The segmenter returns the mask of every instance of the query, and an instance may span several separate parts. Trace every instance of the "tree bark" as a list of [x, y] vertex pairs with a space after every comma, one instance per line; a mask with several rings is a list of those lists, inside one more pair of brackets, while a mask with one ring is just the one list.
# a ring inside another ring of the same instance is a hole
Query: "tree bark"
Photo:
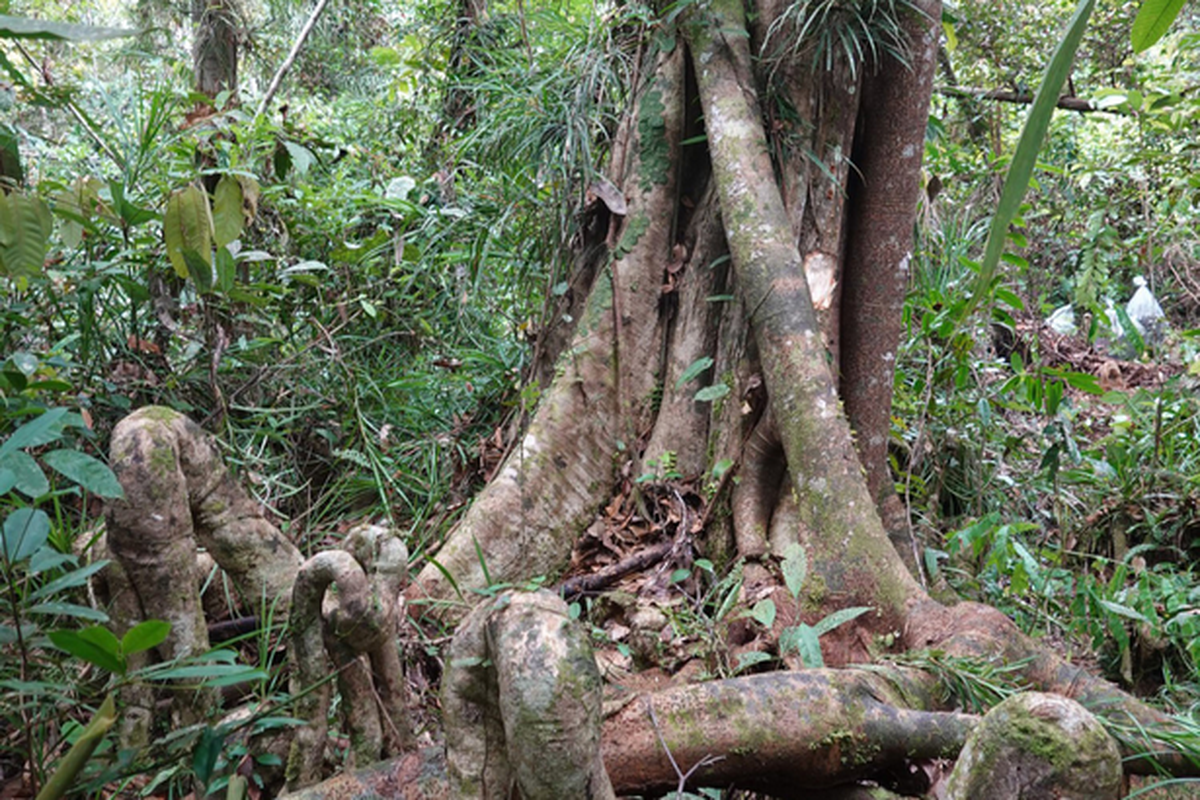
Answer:
[[809, 564], [837, 566], [825, 574], [827, 591], [842, 597], [864, 599], [877, 608], [876, 623], [891, 631], [901, 623], [906, 605], [923, 594], [888, 542], [861, 474], [861, 468], [829, 369], [802, 262], [774, 175], [750, 69], [751, 58], [747, 38], [732, 32], [746, 29], [742, 6], [733, 0], [717, 0], [688, 24], [687, 35], [695, 65], [724, 226], [736, 275], [763, 368], [763, 377], [791, 476], [789, 488], [797, 512], [798, 538], [809, 551]]
[[910, 42], [910, 65], [888, 54], [864, 82], [853, 160], [857, 168], [852, 174], [841, 318], [841, 393], [863, 467], [869, 492], [879, 507], [895, 488], [887, 456], [895, 367], [902, 331], [902, 312], [908, 284], [926, 127], [940, 32], [941, 3], [935, 0], [904, 18]]
[[240, 9], [236, 0], [192, 0], [191, 14], [194, 29], [193, 60], [194, 82], [197, 92], [214, 99], [224, 90], [236, 95], [238, 84], [238, 48]]
[[659, 362], [661, 335], [658, 313], [662, 268], [672, 254], [672, 219], [662, 217], [661, 209], [675, 207], [677, 179], [673, 166], [679, 156], [683, 90], [683, 52], [660, 54], [653, 78], [620, 136], [627, 140], [626, 176], [620, 180], [629, 208], [606, 265], [597, 272], [571, 347], [559, 357], [557, 379], [545, 390], [529, 429], [415, 582], [409, 598], [453, 620], [469, 609], [464, 592], [533, 575], [555, 575], [564, 568], [572, 546], [612, 491], [617, 462], [634, 447], [638, 433], [647, 423], [656, 376], [646, 366]]

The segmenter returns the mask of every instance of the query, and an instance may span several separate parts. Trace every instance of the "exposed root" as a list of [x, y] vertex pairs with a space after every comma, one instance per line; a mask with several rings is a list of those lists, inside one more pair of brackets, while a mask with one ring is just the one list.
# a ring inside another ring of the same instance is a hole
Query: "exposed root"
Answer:
[[[403, 674], [396, 643], [398, 618], [397, 600], [407, 578], [407, 550], [402, 541], [387, 530], [374, 526], [360, 526], [349, 533], [345, 550], [321, 552], [306, 562], [296, 579], [293, 603], [293, 661], [292, 692], [297, 698], [294, 714], [307, 723], [296, 730], [287, 766], [287, 779], [290, 790], [318, 782], [323, 769], [330, 698], [325, 652], [332, 656], [351, 744], [352, 762], [368, 764], [412, 746], [412, 735], [408, 725]], [[336, 597], [327, 598], [327, 588], [337, 585]]]

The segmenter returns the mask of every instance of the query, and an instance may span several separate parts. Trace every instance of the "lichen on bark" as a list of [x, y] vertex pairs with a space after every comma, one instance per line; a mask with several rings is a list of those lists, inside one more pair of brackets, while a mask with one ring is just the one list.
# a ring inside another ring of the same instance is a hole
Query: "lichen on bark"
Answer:
[[947, 800], [1007, 800], [1020, 797], [1024, 800], [1115, 800], [1121, 795], [1122, 781], [1121, 755], [1116, 744], [1098, 720], [1078, 703], [1060, 696], [1031, 692], [1013, 696], [990, 710], [966, 742], [946, 788]]
[[[286, 771], [289, 790], [309, 785], [321, 779], [327, 742], [326, 731], [330, 703], [328, 660], [332, 660], [337, 677], [343, 717], [351, 740], [348, 764], [369, 763], [411, 749], [413, 742], [407, 714], [404, 678], [398, 652], [399, 596], [407, 581], [407, 548], [393, 531], [376, 525], [358, 525], [348, 533], [342, 550], [323, 551], [305, 562], [296, 578], [292, 606], [292, 693], [297, 697], [294, 714], [306, 722], [295, 731]], [[326, 593], [336, 585], [336, 595]]]
[[552, 800], [589, 797], [598, 800], [616, 798], [600, 755], [601, 709], [601, 681], [584, 628], [570, 618], [565, 602], [548, 591], [532, 593], [507, 592], [481, 603], [461, 624], [450, 646], [443, 686], [443, 700], [448, 772], [454, 796], [498, 800], [512, 796], [516, 788], [525, 800]]
[[[119, 633], [146, 619], [163, 619], [172, 624], [170, 635], [152, 656], [164, 661], [199, 655], [208, 649], [207, 629], [198, 593], [197, 547], [204, 547], [233, 581], [245, 606], [252, 609], [274, 609], [282, 619], [301, 558], [298, 549], [264, 517], [263, 512], [230, 474], [212, 440], [192, 420], [170, 409], [150, 406], [132, 413], [115, 427], [110, 448], [111, 464], [124, 490], [124, 498], [111, 500], [106, 507], [106, 546], [117, 562], [107, 582], [114, 591], [113, 614]], [[148, 744], [155, 693], [145, 684], [131, 683], [122, 692], [129, 711], [123, 717], [122, 735], [126, 745], [138, 747]], [[174, 710], [182, 722], [206, 719], [219, 705], [212, 690], [187, 690], [176, 692]], [[135, 668], [152, 654], [146, 654], [133, 659]]]

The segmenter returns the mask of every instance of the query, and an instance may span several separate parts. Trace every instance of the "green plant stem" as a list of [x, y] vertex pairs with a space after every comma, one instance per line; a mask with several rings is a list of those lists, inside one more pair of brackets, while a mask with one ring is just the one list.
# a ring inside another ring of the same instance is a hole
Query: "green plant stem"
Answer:
[[[29, 671], [29, 654], [23, 631], [23, 616], [21, 612], [21, 599], [18, 595], [18, 583], [13, 566], [7, 559], [0, 558], [0, 562], [4, 565], [4, 578], [15, 631], [15, 641], [19, 658], [19, 677], [22, 684], [28, 681]], [[31, 791], [36, 791], [41, 773], [39, 762], [35, 757], [32, 725], [26, 705], [19, 693], [17, 699], [21, 724], [21, 736], [25, 744], [25, 755], [30, 768]]]
[[78, 739], [64, 757], [58, 768], [36, 796], [36, 800], [57, 800], [65, 795], [92, 756], [93, 752], [116, 721], [117, 717], [115, 706], [114, 695], [110, 693], [106, 698]]

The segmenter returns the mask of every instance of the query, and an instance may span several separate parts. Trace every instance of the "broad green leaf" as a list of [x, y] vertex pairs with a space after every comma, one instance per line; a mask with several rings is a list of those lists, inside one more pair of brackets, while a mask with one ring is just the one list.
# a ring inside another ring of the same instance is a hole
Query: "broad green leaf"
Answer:
[[0, 195], [0, 275], [11, 277], [25, 276], [32, 277], [41, 273], [49, 243], [49, 237], [53, 228], [53, 219], [48, 205], [38, 197], [15, 192]]
[[16, 485], [17, 477], [11, 468], [6, 466], [0, 466], [0, 497], [13, 489]]
[[1019, 311], [1024, 310], [1025, 305], [1022, 299], [1010, 290], [1001, 287], [995, 290], [994, 295], [997, 300], [1002, 302], [1014, 309]]
[[67, 189], [55, 196], [54, 212], [63, 220], [60, 226], [60, 234], [65, 245], [71, 248], [78, 247], [82, 242], [85, 231], [96, 229], [93, 220], [98, 210], [104, 209], [103, 215], [115, 221], [116, 218], [100, 199], [101, 182], [92, 176], [80, 176]]
[[125, 673], [125, 664], [118, 654], [110, 651], [100, 645], [83, 637], [80, 632], [68, 630], [49, 631], [48, 636], [53, 644], [60, 649], [72, 655], [111, 673], [120, 675]]
[[1133, 350], [1139, 355], [1143, 353], [1146, 349], [1144, 340], [1141, 334], [1129, 316], [1126, 309], [1123, 305], [1117, 304], [1114, 309], [1123, 333]]
[[114, 473], [106, 464], [87, 454], [74, 449], [60, 449], [45, 453], [42, 457], [43, 462], [59, 473], [71, 480], [90, 493], [106, 498], [124, 498], [124, 492]]
[[[28, 571], [30, 575], [39, 575], [50, 570], [62, 568], [69, 565], [73, 567], [77, 564], [78, 558], [72, 554], [62, 553], [50, 547], [43, 547], [34, 553], [30, 560]], [[108, 563], [104, 561], [99, 563]]]
[[273, 168], [274, 174], [277, 180], [283, 180], [292, 167], [292, 160], [289, 152], [287, 148], [280, 144], [276, 148], [273, 154]]
[[213, 234], [213, 222], [207, 194], [194, 184], [173, 192], [168, 201], [163, 223], [163, 231], [168, 257], [180, 278], [189, 277], [189, 269], [184, 251], [191, 251], [200, 257], [205, 264], [210, 264]]
[[118, 658], [121, 654], [120, 642], [112, 631], [102, 626], [92, 626], [78, 631], [79, 636], [84, 640], [92, 643]]
[[234, 257], [226, 247], [219, 247], [216, 252], [215, 265], [216, 282], [215, 286], [216, 290], [222, 293], [227, 293], [234, 288], [236, 277], [236, 263]]
[[70, 423], [67, 417], [67, 408], [52, 408], [18, 428], [0, 447], [0, 456], [14, 450], [38, 446], [52, 442], [61, 437], [63, 429]]
[[814, 629], [804, 624], [798, 626], [797, 650], [804, 666], [812, 669], [824, 667], [823, 655], [821, 649], [818, 636]]
[[121, 643], [123, 652], [127, 656], [153, 648], [165, 640], [171, 629], [171, 624], [163, 620], [152, 619], [144, 621], [130, 629], [124, 636]]
[[51, 526], [49, 516], [42, 510], [25, 507], [16, 510], [9, 514], [4, 523], [2, 537], [0, 537], [0, 555], [10, 564], [23, 560], [31, 556], [47, 542]]
[[1143, 623], [1150, 624], [1150, 620], [1147, 619], [1145, 615], [1128, 606], [1101, 599], [1098, 603], [1109, 611], [1120, 616]]
[[158, 215], [150, 209], [140, 207], [125, 199], [125, 185], [118, 180], [113, 179], [108, 182], [108, 186], [113, 203], [112, 207], [121, 221], [127, 226], [131, 228], [143, 225], [157, 219]]
[[90, 577], [104, 568], [109, 562], [105, 560], [99, 560], [85, 566], [62, 575], [39, 588], [30, 594], [28, 599], [34, 602], [50, 598], [65, 590], [85, 585]]
[[824, 666], [823, 658], [820, 647], [818, 636], [813, 628], [802, 623], [796, 626], [785, 629], [780, 635], [779, 648], [781, 656], [793, 651], [797, 652], [805, 668], [819, 668]]
[[850, 607], [833, 612], [816, 623], [812, 628], [818, 637], [872, 610], [872, 607]]
[[242, 213], [247, 223], [254, 220], [257, 215], [258, 204], [261, 193], [261, 186], [255, 178], [248, 175], [241, 174], [234, 176], [240, 184], [242, 194]]
[[27, 352], [19, 351], [14, 353], [9, 357], [9, 361], [26, 377], [31, 377], [38, 369], [40, 362], [38, 357]]
[[44, 473], [34, 458], [22, 451], [18, 450], [0, 456], [0, 466], [14, 474], [14, 485], [16, 489], [31, 499], [45, 495], [50, 489], [49, 483]]
[[781, 568], [786, 587], [793, 598], [798, 599], [800, 593], [805, 582], [808, 567], [806, 552], [800, 544], [792, 543], [785, 548]]
[[1180, 13], [1185, 0], [1143, 0], [1133, 23], [1131, 33], [1131, 42], [1135, 53], [1143, 52], [1160, 40]]
[[137, 35], [137, 30], [51, 21], [4, 15], [0, 15], [0, 39], [34, 39], [63, 40], [77, 42], [92, 42]]
[[218, 183], [214, 193], [212, 212], [214, 225], [214, 240], [218, 248], [222, 248], [240, 237], [245, 225], [246, 220], [243, 210], [243, 193], [241, 184], [235, 175], [223, 175]]
[[747, 651], [739, 654], [737, 663], [734, 670], [735, 674], [755, 665], [772, 660], [772, 657], [767, 653], [760, 651]]
[[711, 402], [722, 398], [729, 394], [730, 388], [726, 383], [718, 383], [701, 389], [695, 394], [694, 399], [697, 402]]
[[770, 629], [775, 621], [777, 612], [774, 602], [770, 598], [766, 598], [756, 603], [750, 613], [751, 618], [760, 624], [765, 628]]
[[710, 357], [706, 356], [696, 360], [686, 368], [679, 378], [676, 383], [676, 389], [680, 388], [689, 381], [697, 377], [713, 366], [714, 360]]
[[284, 145], [290, 157], [290, 161], [292, 166], [300, 177], [304, 177], [311, 165], [315, 160], [314, 154], [307, 148], [293, 142], [284, 142]]
[[189, 274], [196, 286], [199, 293], [203, 295], [211, 293], [214, 281], [212, 265], [204, 260], [201, 255], [190, 249], [184, 249], [183, 255]]
[[1037, 162], [1037, 157], [1057, 104], [1060, 92], [1068, 77], [1074, 57], [1095, 4], [1095, 0], [1080, 0], [1063, 36], [1052, 57], [1027, 117], [1007, 174], [996, 211], [992, 219], [984, 254], [970, 299], [959, 316], [963, 320], [978, 306], [990, 286], [1004, 250], [1009, 227], [1017, 215]]
[[416, 182], [412, 177], [406, 176], [401, 176], [391, 180], [385, 190], [384, 195], [385, 199], [406, 200], [411, 192], [416, 186]]
[[192, 770], [202, 785], [207, 785], [223, 749], [225, 736], [207, 725], [202, 732], [193, 752]]

